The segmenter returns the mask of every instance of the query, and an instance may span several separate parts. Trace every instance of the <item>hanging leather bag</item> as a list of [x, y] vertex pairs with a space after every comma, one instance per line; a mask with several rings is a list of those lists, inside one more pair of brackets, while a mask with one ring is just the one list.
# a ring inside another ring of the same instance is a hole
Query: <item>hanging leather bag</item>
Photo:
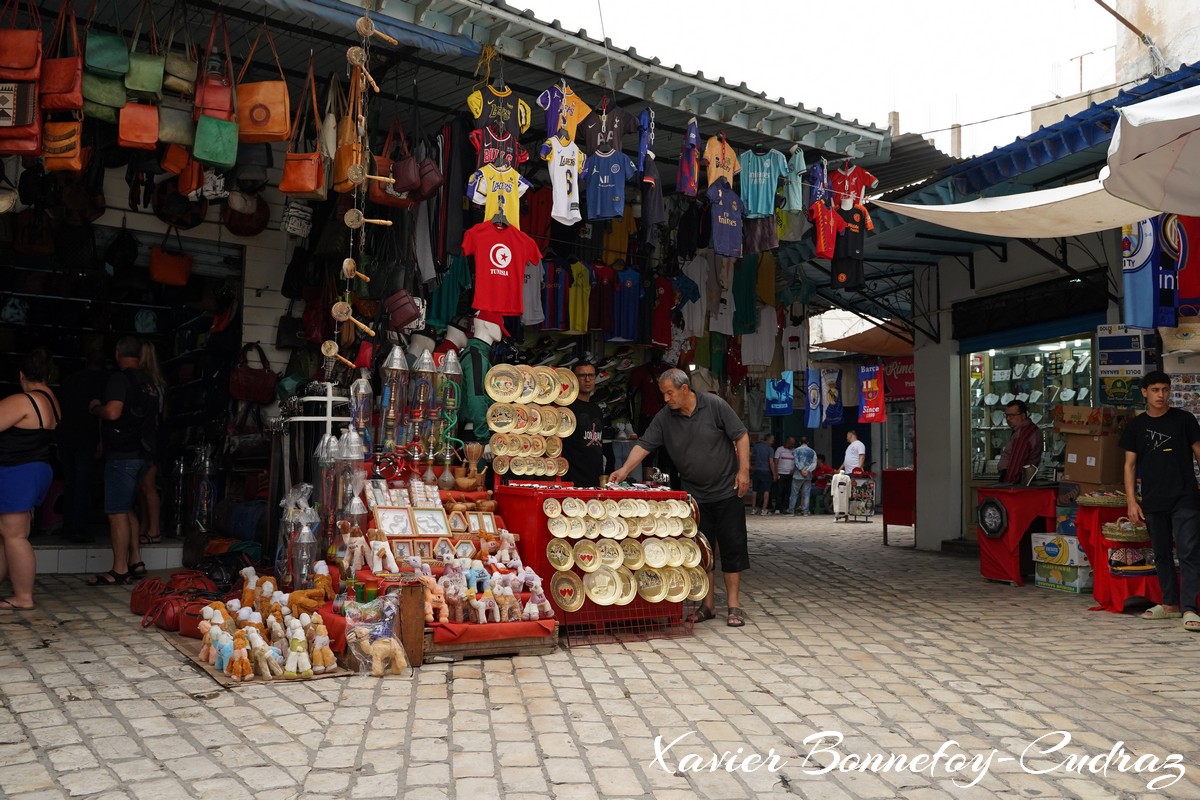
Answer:
[[[255, 342], [244, 344], [238, 362], [231, 372], [229, 389], [231, 397], [240, 401], [246, 401], [266, 405], [275, 401], [275, 388], [279, 377], [271, 369], [270, 363], [260, 345]], [[261, 366], [253, 367], [248, 363], [248, 355], [252, 349], [257, 353]]]
[[37, 156], [41, 151], [42, 114], [37, 105], [38, 84], [34, 82], [0, 82], [0, 108], [8, 109], [10, 113], [6, 121], [11, 124], [0, 126], [0, 156], [9, 155], [24, 155]]
[[171, 144], [164, 149], [160, 158], [160, 167], [164, 172], [174, 175], [179, 175], [184, 169], [188, 162], [192, 160], [191, 155], [186, 148], [181, 145], [175, 144]]
[[21, 6], [20, 0], [7, 0], [0, 14], [0, 81], [10, 81], [34, 83], [38, 81], [41, 73], [43, 50], [43, 36], [38, 6], [31, 0], [25, 0], [26, 28], [19, 28], [17, 24]]
[[360, 119], [362, 115], [362, 101], [363, 83], [361, 75], [361, 68], [356, 66], [352, 71], [345, 114], [338, 122], [338, 141], [333, 170], [333, 188], [335, 192], [344, 193], [354, 192], [358, 185], [350, 180], [349, 176], [352, 167], [365, 167], [365, 150], [360, 129]]
[[191, 147], [195, 140], [196, 123], [193, 117], [193, 107], [190, 102], [182, 99], [165, 98], [158, 106], [159, 116], [158, 138], [160, 142]]
[[284, 315], [280, 317], [277, 327], [275, 345], [277, 349], [298, 349], [307, 345], [304, 327], [304, 321], [302, 317], [292, 315], [295, 300], [291, 300]]
[[[237, 116], [240, 141], [253, 143], [287, 141], [291, 134], [291, 115], [290, 98], [285, 77], [269, 26], [263, 23], [238, 75], [236, 88], [237, 102]], [[255, 51], [264, 33], [279, 74], [279, 80], [259, 81], [246, 81], [245, 77], [251, 65]]]
[[123, 147], [141, 150], [155, 150], [158, 142], [159, 119], [157, 106], [147, 103], [140, 103], [130, 99], [119, 113], [118, 144]]
[[332, 164], [337, 149], [339, 128], [338, 123], [340, 116], [345, 114], [345, 99], [340, 90], [340, 81], [337, 73], [331, 73], [327, 88], [327, 98], [325, 108], [325, 113], [321, 126], [321, 133], [318, 139], [321, 151], [328, 163]]
[[[194, 189], [190, 192], [184, 193], [182, 183], [186, 169], [179, 177], [164, 180], [155, 185], [151, 204], [156, 217], [177, 230], [189, 230], [198, 226], [205, 220], [208, 210], [208, 200], [201, 195], [193, 199]], [[197, 178], [194, 172], [189, 172], [187, 178], [194, 185]]]
[[[160, 45], [150, 0], [143, 0], [130, 44], [129, 68], [123, 80], [129, 97], [157, 102], [162, 100], [165, 58], [160, 52]], [[137, 51], [143, 23], [149, 16], [147, 53]]]
[[[411, 153], [399, 121], [392, 122], [383, 146], [383, 155], [373, 155], [375, 175], [392, 177], [396, 183], [390, 184], [380, 181], [369, 181], [368, 196], [371, 201], [381, 205], [400, 208], [408, 208], [415, 205], [416, 197], [409, 194], [420, 187], [420, 176], [418, 163]], [[393, 142], [396, 134], [399, 134], [399, 145], [398, 158]]]
[[[210, 34], [202, 62], [202, 71], [195, 90], [195, 115], [198, 122], [201, 115], [227, 121], [234, 121], [236, 117], [236, 102], [227, 27], [223, 13], [219, 10], [214, 14], [210, 29]], [[224, 46], [222, 57], [214, 56], [213, 49], [219, 29], [221, 36], [221, 40]]]
[[[164, 73], [163, 86], [164, 90], [184, 96], [194, 95], [198, 69], [196, 51], [187, 22], [187, 5], [178, 1], [173, 8], [169, 24], [170, 28], [167, 42], [165, 48]], [[175, 35], [181, 28], [183, 32], [184, 44], [182, 53], [173, 50]]]
[[43, 60], [39, 87], [41, 108], [46, 111], [67, 110], [80, 110], [83, 104], [82, 89], [82, 78], [83, 60], [79, 43], [76, 15], [72, 4], [63, 2], [51, 40], [50, 51]]
[[[149, 268], [149, 275], [151, 280], [157, 283], [174, 286], [185, 286], [190, 278], [193, 262], [193, 257], [183, 251], [182, 243], [177, 228], [169, 227], [165, 233], [161, 243], [151, 248]], [[173, 252], [167, 249], [167, 241], [172, 230], [175, 231], [179, 252]]]
[[67, 122], [46, 122], [43, 130], [42, 151], [44, 167], [47, 172], [60, 171], [80, 172], [84, 169], [82, 138], [82, 118]]
[[197, 121], [193, 149], [193, 154], [196, 159], [207, 165], [228, 169], [236, 163], [238, 148], [238, 126], [236, 122], [217, 118], [202, 114]]
[[321, 124], [317, 107], [313, 63], [310, 57], [306, 79], [306, 92], [310, 98], [317, 150], [310, 152], [296, 152], [303, 148], [306, 140], [304, 114], [307, 110], [304, 96], [300, 99], [292, 125], [293, 131], [286, 156], [282, 176], [278, 187], [280, 192], [295, 198], [324, 200], [327, 195], [326, 170], [324, 155], [320, 152]]
[[401, 290], [392, 294], [383, 301], [384, 313], [387, 317], [389, 330], [400, 333], [413, 323], [421, 318], [423, 312], [409, 291]]
[[[97, 75], [89, 71], [85, 71], [81, 78], [81, 91], [84, 102], [83, 107], [86, 116], [92, 117], [98, 114], [102, 116], [107, 113], [103, 111], [88, 113], [89, 107], [102, 106], [116, 110], [122, 109], [128, 98], [122, 77], [110, 77]], [[112, 115], [114, 122], [117, 115], [115, 111]], [[111, 121], [105, 118], [101, 121]]]
[[[87, 19], [88, 23], [85, 29], [84, 70], [100, 77], [123, 78], [129, 67], [129, 56], [128, 47], [121, 33], [123, 27], [120, 16], [116, 15], [117, 33], [94, 31], [90, 28], [96, 18], [97, 2], [93, 0]], [[114, 3], [114, 11], [118, 10]]]

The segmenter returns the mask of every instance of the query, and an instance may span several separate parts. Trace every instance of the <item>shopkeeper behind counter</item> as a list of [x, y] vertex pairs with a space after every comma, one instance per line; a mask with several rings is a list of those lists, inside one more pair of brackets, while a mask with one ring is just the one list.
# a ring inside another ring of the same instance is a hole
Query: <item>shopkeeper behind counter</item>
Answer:
[[576, 417], [576, 426], [572, 434], [563, 440], [563, 456], [568, 460], [569, 468], [563, 479], [576, 486], [592, 488], [599, 487], [605, 464], [603, 452], [603, 411], [591, 398], [597, 378], [597, 367], [591, 360], [584, 360], [572, 366], [580, 386], [577, 399], [568, 406]]
[[1004, 449], [998, 463], [998, 470], [1003, 484], [1025, 485], [1032, 474], [1026, 477], [1025, 470], [1030, 467], [1034, 474], [1040, 464], [1043, 450], [1043, 436], [1041, 431], [1029, 416], [1026, 402], [1019, 400], [1015, 400], [1005, 406], [1005, 419], [1012, 432], [1010, 440]]

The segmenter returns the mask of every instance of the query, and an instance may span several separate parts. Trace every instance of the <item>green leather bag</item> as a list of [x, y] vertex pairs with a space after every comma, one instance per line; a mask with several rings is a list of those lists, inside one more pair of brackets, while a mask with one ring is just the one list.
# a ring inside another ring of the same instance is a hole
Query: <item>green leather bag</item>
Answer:
[[164, 143], [181, 145], [191, 148], [195, 140], [196, 124], [193, 118], [193, 108], [192, 103], [182, 100], [165, 99], [159, 106], [159, 140]]
[[116, 125], [119, 123], [120, 108], [113, 107], [93, 102], [85, 98], [83, 101], [82, 111], [86, 119], [92, 119]]
[[124, 81], [121, 77], [102, 77], [91, 72], [85, 71], [82, 76], [82, 93], [85, 101], [91, 101], [91, 103], [119, 109], [125, 105], [127, 99]]
[[[182, 95], [189, 96], [194, 95], [198, 69], [195, 47], [186, 22], [186, 6], [178, 1], [173, 8], [169, 24], [169, 36], [164, 50], [165, 55], [164, 90]], [[173, 47], [176, 34], [182, 29], [184, 40], [183, 53], [176, 52]]]
[[204, 164], [228, 169], [236, 163], [238, 147], [238, 125], [236, 121], [229, 121], [203, 115], [197, 120], [193, 152], [193, 157]]
[[126, 43], [120, 35], [88, 30], [86, 35], [84, 67], [86, 72], [105, 77], [120, 78], [129, 71], [129, 53]]
[[149, 8], [149, 0], [143, 0], [130, 46], [128, 71], [125, 75], [125, 87], [130, 97], [158, 102], [162, 99], [165, 64], [165, 56], [160, 53], [159, 41], [152, 10], [149, 14], [148, 46], [149, 52], [136, 52], [141, 33], [143, 23]]

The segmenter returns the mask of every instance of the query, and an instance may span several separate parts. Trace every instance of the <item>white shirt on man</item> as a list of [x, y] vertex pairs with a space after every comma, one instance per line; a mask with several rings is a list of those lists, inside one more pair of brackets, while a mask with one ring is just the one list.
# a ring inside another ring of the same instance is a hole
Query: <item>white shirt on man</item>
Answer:
[[865, 459], [866, 449], [864, 444], [860, 440], [855, 440], [848, 445], [846, 451], [843, 465], [843, 469], [847, 474], [852, 473], [854, 469], [861, 468], [865, 469]]

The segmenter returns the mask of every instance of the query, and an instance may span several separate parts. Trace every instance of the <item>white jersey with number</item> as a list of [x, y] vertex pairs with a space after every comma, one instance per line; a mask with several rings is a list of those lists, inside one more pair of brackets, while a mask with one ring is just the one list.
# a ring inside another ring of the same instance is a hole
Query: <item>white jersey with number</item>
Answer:
[[555, 136], [547, 141], [541, 146], [540, 155], [548, 164], [553, 196], [551, 215], [552, 219], [565, 225], [572, 225], [581, 221], [579, 175], [583, 168], [585, 158], [574, 141], [564, 144]]

